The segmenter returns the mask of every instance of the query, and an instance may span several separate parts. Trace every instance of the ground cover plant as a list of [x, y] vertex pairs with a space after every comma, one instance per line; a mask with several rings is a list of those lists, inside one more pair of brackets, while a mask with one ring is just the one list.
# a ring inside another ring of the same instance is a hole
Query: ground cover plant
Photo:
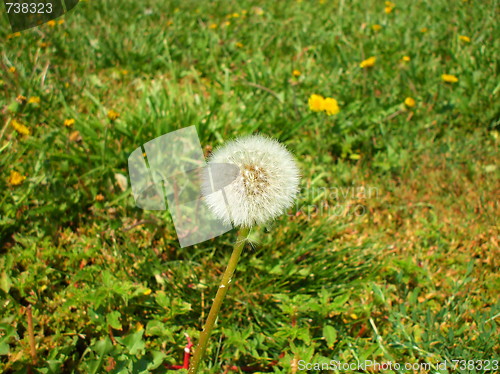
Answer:
[[226, 300], [204, 361], [206, 374], [239, 371], [290, 373], [305, 371], [301, 363], [377, 361], [433, 364], [420, 372], [440, 372], [438, 363], [449, 362], [447, 372], [483, 372], [478, 366], [450, 368], [453, 360], [493, 360], [499, 357], [498, 155], [500, 110], [498, 1], [287, 1], [88, 1], [82, 1], [70, 14], [38, 28], [12, 34], [4, 16], [0, 28], [0, 190], [0, 372], [115, 373], [177, 372], [171, 366], [182, 364], [186, 335], [196, 343], [235, 239], [235, 231], [198, 245], [180, 249], [169, 211], [146, 211], [136, 208], [128, 183], [127, 158], [134, 149], [157, 136], [195, 124], [206, 155], [232, 137], [261, 133], [277, 139], [293, 152], [303, 174], [297, 204], [277, 221], [252, 232]]

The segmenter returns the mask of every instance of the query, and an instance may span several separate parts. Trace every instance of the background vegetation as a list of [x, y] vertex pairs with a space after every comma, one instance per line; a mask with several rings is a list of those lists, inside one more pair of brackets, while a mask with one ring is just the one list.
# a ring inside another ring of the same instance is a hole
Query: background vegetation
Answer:
[[[6, 16], [1, 20], [0, 237], [0, 372], [131, 373], [168, 371], [167, 365], [181, 364], [187, 333], [195, 342], [236, 236], [233, 232], [193, 247], [180, 249], [169, 213], [138, 210], [126, 185], [128, 156], [136, 147], [164, 133], [196, 124], [206, 154], [231, 137], [258, 132], [280, 139], [294, 152], [303, 172], [302, 192], [296, 206], [272, 225], [253, 230], [253, 245], [245, 251], [210, 345], [205, 373], [220, 373], [250, 366], [277, 373], [297, 373], [299, 360], [314, 362], [371, 360], [407, 363], [499, 358], [498, 131], [500, 112], [498, 1], [401, 0], [393, 4], [382, 1], [307, 0], [253, 1], [93, 1], [81, 1], [77, 8], [59, 20], [18, 34], [10, 34]], [[335, 116], [309, 110], [308, 99], [312, 93], [337, 99], [341, 111]], [[28, 312], [32, 311], [36, 364], [30, 348]], [[373, 67], [360, 68], [360, 62], [372, 56], [377, 58]], [[454, 75], [459, 81], [446, 84], [441, 74]]]

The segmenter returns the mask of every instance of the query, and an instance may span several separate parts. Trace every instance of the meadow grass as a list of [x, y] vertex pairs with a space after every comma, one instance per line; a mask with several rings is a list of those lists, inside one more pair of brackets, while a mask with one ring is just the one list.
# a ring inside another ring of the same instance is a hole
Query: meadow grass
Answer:
[[[498, 1], [397, 1], [389, 14], [383, 1], [134, 1], [89, 1], [83, 1], [61, 20], [13, 35], [4, 16], [1, 22], [0, 139], [0, 372], [113, 373], [168, 372], [166, 365], [181, 364], [187, 334], [196, 342], [236, 236], [235, 231], [193, 247], [180, 248], [169, 211], [144, 211], [136, 207], [130, 191], [116, 174], [128, 176], [127, 159], [132, 151], [149, 140], [182, 127], [196, 125], [206, 155], [229, 138], [259, 132], [281, 140], [295, 154], [303, 175], [298, 204], [274, 223], [251, 231], [251, 244], [243, 254], [210, 343], [203, 373], [222, 373], [233, 365], [280, 373], [300, 373], [299, 362], [360, 361], [423, 363], [435, 364], [457, 360], [492, 360], [499, 357], [498, 145], [500, 106]], [[308, 99], [312, 93], [337, 99], [341, 112], [333, 116], [309, 110]], [[361, 69], [360, 62], [376, 56], [374, 67]], [[34, 339], [29, 338], [28, 309], [32, 311]], [[444, 83], [442, 74], [456, 75], [457, 83]], [[483, 370], [457, 367], [456, 373], [475, 373]], [[413, 107], [403, 104], [407, 96], [416, 100]]]

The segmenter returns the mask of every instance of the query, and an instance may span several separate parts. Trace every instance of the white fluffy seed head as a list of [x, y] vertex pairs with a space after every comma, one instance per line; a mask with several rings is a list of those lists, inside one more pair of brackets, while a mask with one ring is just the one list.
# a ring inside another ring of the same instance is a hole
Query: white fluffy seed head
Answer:
[[210, 183], [207, 179], [208, 175], [204, 174], [203, 192], [205, 197], [205, 201], [213, 213], [227, 224], [231, 223], [235, 226], [249, 227], [265, 223], [284, 213], [293, 203], [297, 194], [300, 177], [299, 170], [291, 153], [281, 144], [275, 140], [261, 135], [252, 135], [231, 141], [215, 151], [209, 159], [208, 164], [233, 164], [239, 168], [239, 172], [235, 179], [220, 191], [213, 193], [207, 187]]

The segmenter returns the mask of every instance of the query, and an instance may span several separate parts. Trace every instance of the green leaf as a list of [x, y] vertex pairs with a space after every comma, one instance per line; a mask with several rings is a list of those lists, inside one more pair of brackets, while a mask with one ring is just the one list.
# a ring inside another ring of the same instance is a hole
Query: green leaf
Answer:
[[325, 325], [323, 329], [323, 335], [327, 343], [329, 348], [333, 348], [333, 346], [337, 339], [337, 332], [335, 328], [333, 326], [329, 325]]
[[140, 330], [135, 333], [127, 335], [125, 338], [117, 338], [116, 340], [118, 341], [125, 346], [128, 350], [130, 354], [134, 355], [138, 353], [144, 349], [145, 347], [145, 343], [142, 339], [144, 332], [144, 330]]
[[122, 330], [122, 326], [120, 322], [120, 319], [121, 315], [118, 311], [114, 311], [112, 312], [107, 314], [106, 318], [108, 325], [117, 330]]

